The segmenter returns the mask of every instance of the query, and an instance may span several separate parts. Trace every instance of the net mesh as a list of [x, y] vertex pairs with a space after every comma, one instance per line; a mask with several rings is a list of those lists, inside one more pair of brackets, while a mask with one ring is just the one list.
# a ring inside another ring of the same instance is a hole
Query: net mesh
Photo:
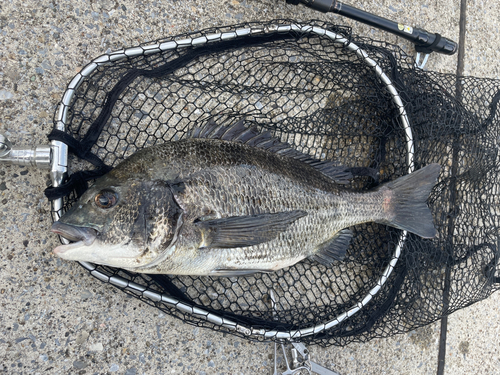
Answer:
[[[499, 168], [498, 148], [500, 127], [499, 117], [500, 81], [425, 72], [414, 68], [414, 61], [397, 46], [352, 36], [350, 29], [316, 21], [306, 23], [336, 34], [335, 39], [319, 33], [278, 30], [276, 26], [291, 25], [292, 21], [282, 20], [269, 23], [253, 23], [207, 30], [139, 46], [126, 58], [107, 57], [88, 75], [83, 74], [71, 100], [66, 106], [65, 139], [76, 154], [69, 162], [71, 176], [75, 176], [64, 193], [64, 210], [70, 207], [84, 188], [76, 187], [142, 148], [156, 144], [181, 139], [196, 125], [213, 118], [226, 125], [242, 118], [272, 133], [312, 157], [330, 160], [344, 166], [370, 168], [380, 173], [377, 177], [358, 176], [351, 182], [355, 188], [368, 189], [408, 173], [408, 141], [398, 108], [384, 82], [361, 54], [345, 46], [354, 43], [382, 68], [401, 97], [411, 126], [414, 148], [411, 160], [417, 169], [431, 163], [442, 165], [441, 175], [428, 200], [439, 236], [431, 241], [410, 234], [405, 239], [400, 230], [373, 223], [353, 227], [354, 236], [345, 259], [329, 267], [307, 260], [277, 272], [236, 278], [144, 275], [97, 265], [86, 265], [93, 275], [186, 322], [258, 340], [279, 338], [278, 332], [301, 332], [300, 341], [327, 346], [384, 337], [416, 329], [488, 296], [498, 288]], [[223, 36], [235, 30], [253, 30], [231, 38]], [[275, 291], [276, 307], [270, 302], [270, 290]], [[401, 256], [394, 262], [397, 245], [401, 246]], [[309, 327], [323, 327], [303, 335]], [[170, 47], [162, 52], [150, 46]], [[353, 305], [362, 307], [351, 316]], [[327, 329], [321, 325], [334, 321]]]

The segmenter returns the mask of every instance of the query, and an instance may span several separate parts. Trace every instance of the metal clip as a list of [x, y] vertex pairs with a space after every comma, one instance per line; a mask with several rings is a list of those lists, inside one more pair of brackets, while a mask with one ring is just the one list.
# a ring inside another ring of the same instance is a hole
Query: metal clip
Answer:
[[[273, 375], [293, 375], [297, 374], [302, 370], [306, 371], [309, 375], [313, 374], [324, 375], [339, 375], [339, 374], [320, 365], [310, 360], [309, 351], [304, 344], [297, 342], [293, 342], [290, 344], [294, 347], [291, 350], [292, 366], [290, 366], [289, 360], [286, 351], [284, 340], [278, 340], [281, 346], [286, 367], [285, 371], [281, 373], [278, 372], [277, 365], [277, 350], [278, 342], [274, 341], [274, 368]], [[277, 320], [276, 302], [273, 290], [270, 290], [269, 295], [271, 300], [274, 319]]]
[[423, 70], [428, 60], [430, 54], [425, 54], [422, 62], [420, 62], [421, 57], [421, 53], [419, 52], [417, 52], [416, 56], [415, 67]]
[[[285, 342], [281, 341], [280, 343], [282, 350], [286, 368], [285, 372], [278, 372], [277, 365], [277, 341], [274, 345], [274, 370], [273, 375], [293, 375], [297, 374], [301, 371], [306, 371], [310, 375], [314, 374], [323, 375], [341, 375], [310, 360], [309, 356], [309, 352], [302, 343], [291, 343], [295, 347], [291, 349], [292, 364], [290, 364], [286, 351]], [[303, 356], [296, 346], [300, 346], [305, 349], [305, 356]], [[301, 358], [298, 358], [300, 354]]]

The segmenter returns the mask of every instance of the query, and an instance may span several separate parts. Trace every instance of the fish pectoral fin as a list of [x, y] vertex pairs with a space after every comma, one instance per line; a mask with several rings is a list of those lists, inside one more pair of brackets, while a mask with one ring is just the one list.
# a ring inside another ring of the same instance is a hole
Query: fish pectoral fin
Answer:
[[200, 228], [204, 239], [203, 248], [231, 248], [251, 246], [270, 241], [286, 230], [288, 226], [298, 219], [307, 215], [307, 212], [299, 210], [292, 211], [243, 216], [237, 216], [219, 219], [209, 220], [199, 219], [195, 221], [196, 225]]
[[329, 266], [336, 260], [341, 260], [345, 257], [346, 251], [350, 244], [353, 235], [352, 231], [348, 229], [344, 229], [337, 233], [334, 237], [320, 245], [317, 252], [308, 257], [324, 265]]
[[267, 273], [274, 272], [274, 270], [254, 269], [215, 269], [210, 272], [210, 276], [227, 277], [236, 277], [250, 275], [256, 273]]

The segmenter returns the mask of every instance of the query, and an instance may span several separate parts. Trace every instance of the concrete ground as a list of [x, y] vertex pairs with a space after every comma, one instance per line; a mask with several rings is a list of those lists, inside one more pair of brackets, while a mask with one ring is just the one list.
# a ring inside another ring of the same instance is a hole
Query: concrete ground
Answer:
[[[48, 173], [32, 168], [0, 165], [0, 371], [9, 374], [171, 374], [269, 374], [272, 368], [272, 345], [251, 342], [183, 324], [87, 275], [79, 265], [56, 258], [51, 251], [59, 241], [49, 231], [51, 224], [48, 203], [42, 194], [49, 180]], [[52, 115], [68, 82], [81, 67], [106, 51], [132, 46], [145, 41], [209, 27], [247, 21], [280, 18], [308, 19], [318, 18], [352, 26], [354, 33], [396, 42], [410, 51], [413, 47], [409, 43], [372, 28], [332, 15], [327, 15], [285, 4], [284, 0], [188, 0], [182, 1], [82, 0], [4, 0], [0, 4], [0, 133], [5, 134], [17, 145], [45, 144], [52, 125]], [[439, 324], [435, 323], [417, 331], [391, 338], [327, 349], [310, 347], [314, 360], [342, 374], [435, 374], [437, 367]], [[445, 374], [500, 374], [500, 295], [496, 293], [486, 300], [453, 314], [449, 319]], [[500, 2], [493, 0], [469, 0], [467, 10], [464, 74], [500, 79]], [[460, 0], [409, 1], [405, 0], [363, 0], [349, 4], [403, 23], [426, 28], [458, 41]], [[455, 73], [457, 65], [457, 56], [432, 55], [427, 66], [430, 70]]]

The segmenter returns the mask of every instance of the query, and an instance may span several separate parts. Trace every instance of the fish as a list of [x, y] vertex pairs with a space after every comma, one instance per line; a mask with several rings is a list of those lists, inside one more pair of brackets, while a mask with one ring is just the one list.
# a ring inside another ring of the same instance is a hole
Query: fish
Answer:
[[348, 186], [353, 177], [349, 168], [336, 165], [332, 162], [312, 158], [255, 126], [246, 127], [243, 119], [227, 127], [211, 120], [194, 129], [187, 138], [156, 145], [137, 151], [95, 182], [52, 227], [53, 232], [73, 242], [56, 247], [52, 252], [63, 259], [86, 262], [125, 269], [136, 273], [228, 277], [249, 275], [258, 272], [272, 272], [295, 264], [307, 258], [329, 267], [344, 260], [353, 235], [349, 227], [366, 222], [376, 222], [407, 231], [427, 239], [435, 238], [436, 231], [427, 201], [440, 173], [440, 164], [430, 164], [416, 171], [368, 190], [358, 191]]

